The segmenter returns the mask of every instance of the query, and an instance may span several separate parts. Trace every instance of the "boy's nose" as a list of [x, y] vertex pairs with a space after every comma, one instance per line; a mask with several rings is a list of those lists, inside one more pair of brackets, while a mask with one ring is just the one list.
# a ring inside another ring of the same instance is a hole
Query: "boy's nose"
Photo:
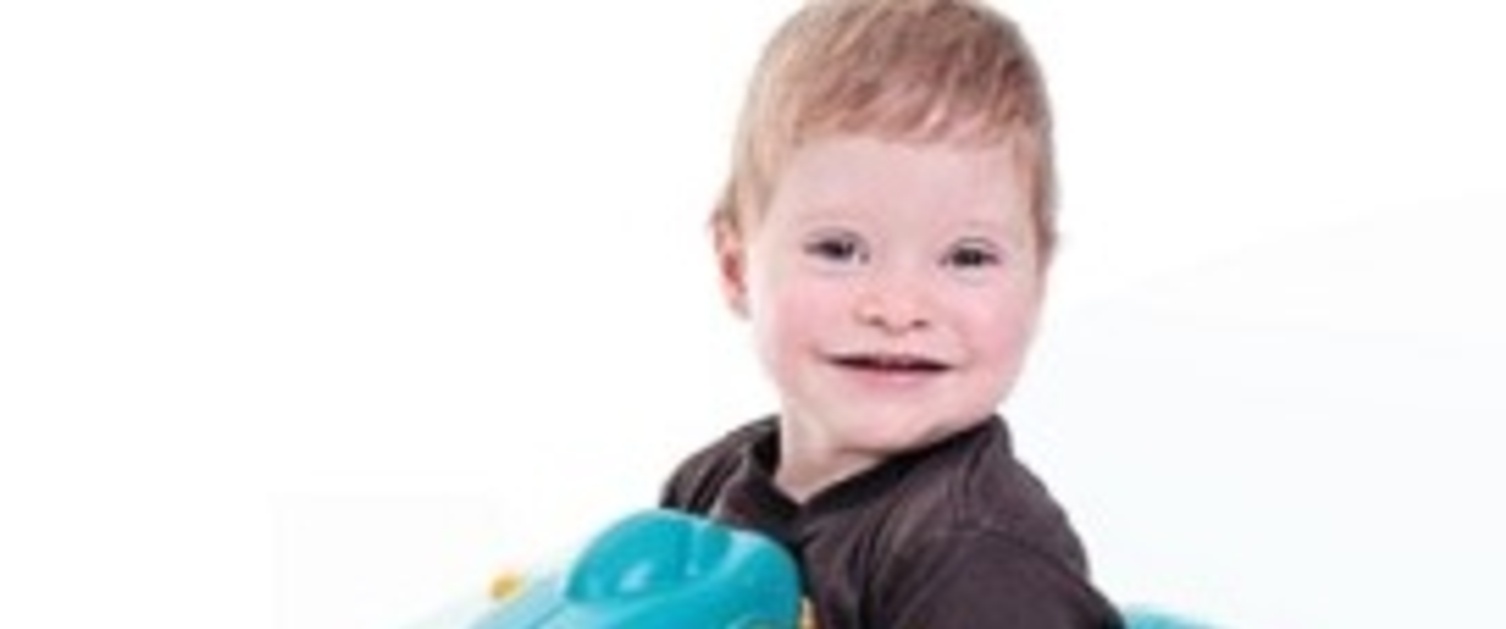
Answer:
[[923, 299], [916, 291], [881, 287], [875, 287], [861, 295], [855, 305], [855, 314], [860, 324], [874, 327], [891, 334], [915, 331], [929, 327], [932, 323], [932, 317]]

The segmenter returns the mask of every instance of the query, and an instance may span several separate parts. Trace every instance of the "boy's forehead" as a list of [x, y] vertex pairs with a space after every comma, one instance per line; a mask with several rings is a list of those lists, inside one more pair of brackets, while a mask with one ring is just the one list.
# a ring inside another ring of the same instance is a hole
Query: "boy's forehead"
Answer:
[[1026, 148], [1030, 143], [1027, 130], [1017, 127], [1006, 129], [985, 128], [981, 123], [962, 123], [914, 128], [896, 129], [887, 127], [828, 125], [799, 129], [789, 129], [787, 133], [777, 133], [765, 138], [763, 154], [765, 172], [776, 176], [795, 159], [813, 147], [829, 150], [835, 145], [864, 145], [888, 147], [896, 154], [946, 153], [969, 157], [981, 154], [1008, 154], [1007, 169], [1016, 169], [1026, 165], [1037, 156]]
[[936, 141], [920, 142], [885, 138], [881, 136], [839, 134], [823, 136], [793, 147], [776, 170], [775, 189], [796, 186], [815, 195], [842, 195], [869, 190], [877, 192], [911, 183], [932, 195], [976, 195], [984, 193], [1012, 193], [1024, 184], [1026, 172], [1023, 155], [1010, 142], [981, 145]]
[[1028, 193], [1017, 153], [1009, 145], [971, 146], [942, 142], [904, 142], [869, 136], [827, 136], [793, 150], [774, 182], [774, 195], [770, 208], [780, 207], [799, 215], [784, 218], [816, 219], [868, 214], [877, 211], [912, 212], [951, 222], [962, 221], [981, 226], [1015, 225], [1028, 214]]

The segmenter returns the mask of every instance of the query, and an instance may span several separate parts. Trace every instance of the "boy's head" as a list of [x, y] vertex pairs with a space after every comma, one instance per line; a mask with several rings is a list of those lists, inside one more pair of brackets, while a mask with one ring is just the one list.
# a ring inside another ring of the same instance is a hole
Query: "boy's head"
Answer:
[[813, 0], [774, 37], [754, 78], [736, 146], [733, 177], [713, 222], [724, 289], [733, 308], [751, 320], [762, 359], [781, 397], [781, 470], [807, 489], [970, 427], [989, 415], [1012, 388], [1033, 332], [1054, 235], [1050, 119], [1039, 70], [1011, 22], [968, 0]]
[[1049, 262], [1056, 244], [1056, 180], [1050, 109], [1042, 74], [1027, 44], [1012, 22], [983, 4], [969, 0], [810, 0], [770, 41], [751, 81], [735, 140], [731, 177], [713, 214], [714, 228], [739, 232], [753, 228], [765, 213], [779, 173], [792, 151], [812, 138], [835, 134], [863, 134], [896, 141], [981, 146], [1011, 143], [1027, 186], [1036, 240], [1043, 261]]

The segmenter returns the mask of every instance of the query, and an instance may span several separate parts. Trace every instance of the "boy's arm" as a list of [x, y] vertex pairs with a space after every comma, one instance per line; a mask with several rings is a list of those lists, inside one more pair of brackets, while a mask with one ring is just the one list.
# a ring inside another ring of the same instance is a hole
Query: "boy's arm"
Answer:
[[1019, 628], [1026, 629], [1074, 629], [1124, 626], [1113, 606], [1087, 582], [1086, 576], [1054, 558], [1017, 543], [1000, 532], [972, 531], [937, 539], [914, 549], [894, 565], [893, 573], [875, 589], [885, 597], [877, 603], [877, 616], [886, 626], [937, 629]]

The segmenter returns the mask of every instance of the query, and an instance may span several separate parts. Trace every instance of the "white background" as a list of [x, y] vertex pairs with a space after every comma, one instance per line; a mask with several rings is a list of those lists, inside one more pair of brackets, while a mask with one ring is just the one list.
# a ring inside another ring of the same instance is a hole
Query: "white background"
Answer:
[[[0, 505], [0, 626], [406, 627], [478, 593], [496, 570], [554, 562], [605, 522], [654, 501], [661, 478], [688, 449], [771, 407], [740, 326], [718, 303], [702, 221], [724, 173], [733, 117], [757, 49], [794, 0], [514, 3], [299, 0], [264, 2], [9, 2], [0, 9]], [[1067, 504], [1089, 545], [1099, 582], [1117, 601], [1159, 604], [1242, 628], [1480, 626], [1498, 617], [1502, 542], [1503, 296], [1506, 133], [1499, 9], [1478, 1], [1030, 1], [1010, 4], [1036, 44], [1057, 101], [1066, 234], [1043, 336], [1019, 393], [1008, 405], [1022, 453]]]

